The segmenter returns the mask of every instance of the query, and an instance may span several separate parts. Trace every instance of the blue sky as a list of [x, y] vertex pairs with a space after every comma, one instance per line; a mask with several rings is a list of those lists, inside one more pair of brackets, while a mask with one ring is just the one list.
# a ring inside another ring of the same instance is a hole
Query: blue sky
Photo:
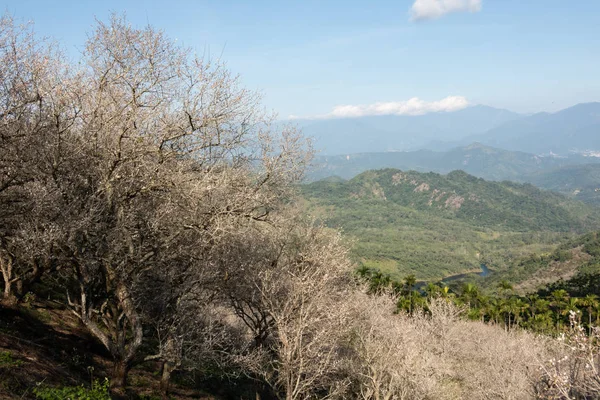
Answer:
[[[474, 104], [484, 104], [526, 113], [558, 110], [581, 102], [600, 101], [600, 0], [413, 0], [381, 1], [128, 1], [0, 1], [4, 9], [20, 20], [34, 20], [37, 33], [59, 39], [73, 58], [77, 58], [96, 17], [105, 21], [111, 11], [124, 12], [133, 24], [142, 26], [149, 22], [185, 44], [214, 57], [222, 57], [233, 71], [240, 74], [246, 86], [263, 91], [265, 106], [278, 112], [281, 117], [330, 115], [339, 106], [365, 113], [378, 109], [374, 104], [384, 103], [403, 110], [409, 99], [418, 98], [417, 106], [430, 110], [455, 98]], [[440, 10], [455, 11], [444, 15], [426, 13], [436, 7]], [[420, 2], [422, 15], [410, 11], [415, 1]]]

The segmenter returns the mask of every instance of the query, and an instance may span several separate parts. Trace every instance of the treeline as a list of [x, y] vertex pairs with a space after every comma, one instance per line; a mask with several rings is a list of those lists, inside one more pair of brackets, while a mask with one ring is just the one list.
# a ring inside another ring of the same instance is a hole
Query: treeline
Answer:
[[583, 272], [566, 281], [559, 281], [528, 295], [522, 296], [515, 294], [512, 284], [505, 280], [500, 281], [492, 293], [487, 292], [473, 283], [465, 283], [458, 285], [448, 285], [430, 282], [419, 286], [414, 275], [408, 275], [401, 281], [393, 280], [390, 276], [368, 268], [363, 267], [357, 270], [357, 275], [369, 281], [369, 292], [374, 293], [391, 290], [398, 296], [397, 311], [409, 312], [427, 310], [427, 304], [434, 298], [444, 298], [452, 302], [458, 307], [465, 307], [468, 318], [501, 326], [505, 329], [522, 328], [539, 333], [554, 335], [568, 331], [571, 327], [573, 317], [590, 335], [594, 327], [600, 325], [600, 272], [591, 273]]
[[[594, 274], [600, 270], [600, 239], [597, 230], [574, 238], [568, 239], [559, 244], [551, 252], [534, 253], [528, 256], [516, 258], [501, 270], [496, 270], [493, 276], [478, 282], [485, 288], [496, 285], [502, 280], [506, 280], [519, 287], [523, 291], [534, 291], [550, 282], [552, 287], [560, 288], [563, 283], [561, 276], [565, 275], [571, 277], [578, 272], [580, 277], [588, 273]], [[569, 289], [570, 294], [580, 297], [588, 293], [600, 294], [588, 287], [584, 292]], [[578, 287], [577, 280], [570, 279], [569, 282], [573, 282]], [[552, 283], [559, 278], [559, 282]]]

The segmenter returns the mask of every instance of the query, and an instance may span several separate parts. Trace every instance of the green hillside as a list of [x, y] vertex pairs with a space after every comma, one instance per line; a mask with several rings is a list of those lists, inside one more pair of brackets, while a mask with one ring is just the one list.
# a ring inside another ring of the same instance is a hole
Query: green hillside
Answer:
[[576, 199], [591, 204], [600, 205], [600, 164], [587, 164], [583, 165], [575, 165], [563, 167], [549, 171], [545, 171], [529, 176], [527, 180], [537, 186], [542, 188], [559, 192]]
[[[533, 292], [548, 285], [552, 287], [561, 286], [560, 282], [571, 282], [575, 285], [587, 276], [600, 274], [600, 232], [594, 231], [589, 233], [572, 238], [559, 244], [550, 252], [534, 254], [514, 260], [505, 270], [499, 271], [488, 279], [479, 280], [479, 283], [488, 288], [493, 288], [503, 280], [511, 282], [517, 292], [523, 294]], [[575, 296], [583, 295], [572, 290]]]
[[356, 259], [365, 266], [379, 269], [398, 278], [414, 272], [418, 279], [437, 279], [464, 272], [479, 270], [480, 263], [486, 263], [494, 270], [505, 270], [514, 259], [533, 253], [551, 251], [558, 242], [600, 226], [600, 219], [596, 210], [581, 203], [572, 201], [561, 195], [541, 190], [529, 184], [518, 184], [507, 182], [491, 182], [457, 171], [445, 175], [387, 169], [366, 172], [349, 181], [341, 182], [321, 181], [302, 186], [302, 192], [307, 201], [309, 211], [330, 226], [342, 228], [355, 242], [353, 248]]

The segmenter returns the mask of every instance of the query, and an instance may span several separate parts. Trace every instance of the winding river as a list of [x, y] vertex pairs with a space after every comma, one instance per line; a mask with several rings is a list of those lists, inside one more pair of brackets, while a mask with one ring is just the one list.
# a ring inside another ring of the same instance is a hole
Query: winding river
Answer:
[[485, 277], [489, 276], [490, 272], [491, 272], [488, 267], [484, 264], [480, 264], [481, 271], [479, 272], [464, 273], [455, 275], [448, 276], [441, 280], [442, 283], [449, 283], [453, 281], [459, 280], [469, 276], [476, 275], [474, 274], [481, 276], [481, 277]]

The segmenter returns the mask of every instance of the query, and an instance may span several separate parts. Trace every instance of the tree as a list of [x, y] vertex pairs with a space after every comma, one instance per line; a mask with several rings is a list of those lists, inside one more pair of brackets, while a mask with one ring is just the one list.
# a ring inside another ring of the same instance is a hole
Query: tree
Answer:
[[468, 307], [470, 308], [475, 305], [479, 296], [479, 292], [477, 286], [471, 283], [465, 283], [462, 288], [462, 292], [461, 296], [463, 300], [467, 303]]
[[295, 223], [289, 227], [272, 231], [274, 255], [275, 262], [264, 265], [257, 275], [259, 279], [255, 287], [262, 308], [272, 320], [272, 341], [267, 346], [255, 349], [257, 354], [263, 354], [262, 360], [253, 362], [251, 368], [265, 379], [282, 398], [289, 399], [330, 396], [344, 391], [348, 382], [343, 378], [344, 354], [351, 355], [347, 346], [352, 327], [351, 319], [346, 307], [347, 296], [351, 293], [349, 289], [351, 266], [347, 258], [347, 249], [342, 245], [340, 235], [321, 227]]
[[569, 311], [565, 311], [568, 303], [569, 297], [568, 293], [565, 290], [561, 289], [560, 290], [556, 290], [551, 293], [551, 305], [555, 308], [556, 328], [558, 331], [560, 327], [561, 317], [567, 314]]
[[588, 294], [582, 299], [581, 300], [581, 305], [587, 309], [588, 319], [588, 333], [591, 334], [592, 326], [592, 320], [593, 310], [598, 307], [598, 298], [596, 295], [592, 294]]
[[[220, 274], [210, 256], [228, 232], [238, 230], [250, 223], [263, 223], [288, 200], [311, 155], [310, 147], [293, 128], [273, 129], [271, 116], [260, 110], [259, 96], [241, 87], [222, 63], [199, 59], [153, 28], [135, 29], [115, 15], [107, 25], [99, 21], [86, 46], [82, 69], [73, 71], [50, 53], [37, 52], [33, 39], [21, 39], [4, 20], [4, 67], [10, 72], [2, 75], [5, 95], [1, 148], [0, 175], [0, 200], [5, 207], [0, 208], [0, 255], [6, 295], [12, 294], [12, 283], [34, 282], [46, 271], [59, 270], [66, 282], [69, 306], [91, 333], [109, 350], [114, 362], [111, 384], [115, 389], [125, 386], [129, 368], [140, 360], [138, 351], [144, 340], [143, 321], [152, 314], [143, 309], [149, 297], [150, 277], [177, 282], [195, 276], [192, 293], [208, 293], [212, 281], [203, 278]], [[186, 286], [176, 285], [178, 294], [164, 299], [163, 305], [180, 316], [191, 305], [181, 290]], [[195, 322], [169, 316], [165, 321], [191, 325]], [[172, 349], [174, 336], [163, 342]], [[200, 301], [191, 302], [200, 308]]]
[[7, 14], [0, 19], [0, 235], [0, 267], [2, 271], [4, 286], [3, 303], [8, 304], [15, 303], [27, 292], [32, 284], [39, 280], [47, 269], [56, 268], [55, 243], [58, 233], [55, 220], [61, 211], [54, 205], [58, 194], [47, 185], [59, 163], [59, 155], [62, 150], [54, 139], [71, 126], [78, 112], [70, 102], [69, 92], [78, 82], [76, 74], [69, 70], [56, 46], [49, 42], [36, 40], [31, 25], [19, 26]]
[[505, 296], [508, 295], [506, 294], [513, 291], [513, 286], [506, 280], [502, 280], [498, 285], [498, 289], [501, 294]]

